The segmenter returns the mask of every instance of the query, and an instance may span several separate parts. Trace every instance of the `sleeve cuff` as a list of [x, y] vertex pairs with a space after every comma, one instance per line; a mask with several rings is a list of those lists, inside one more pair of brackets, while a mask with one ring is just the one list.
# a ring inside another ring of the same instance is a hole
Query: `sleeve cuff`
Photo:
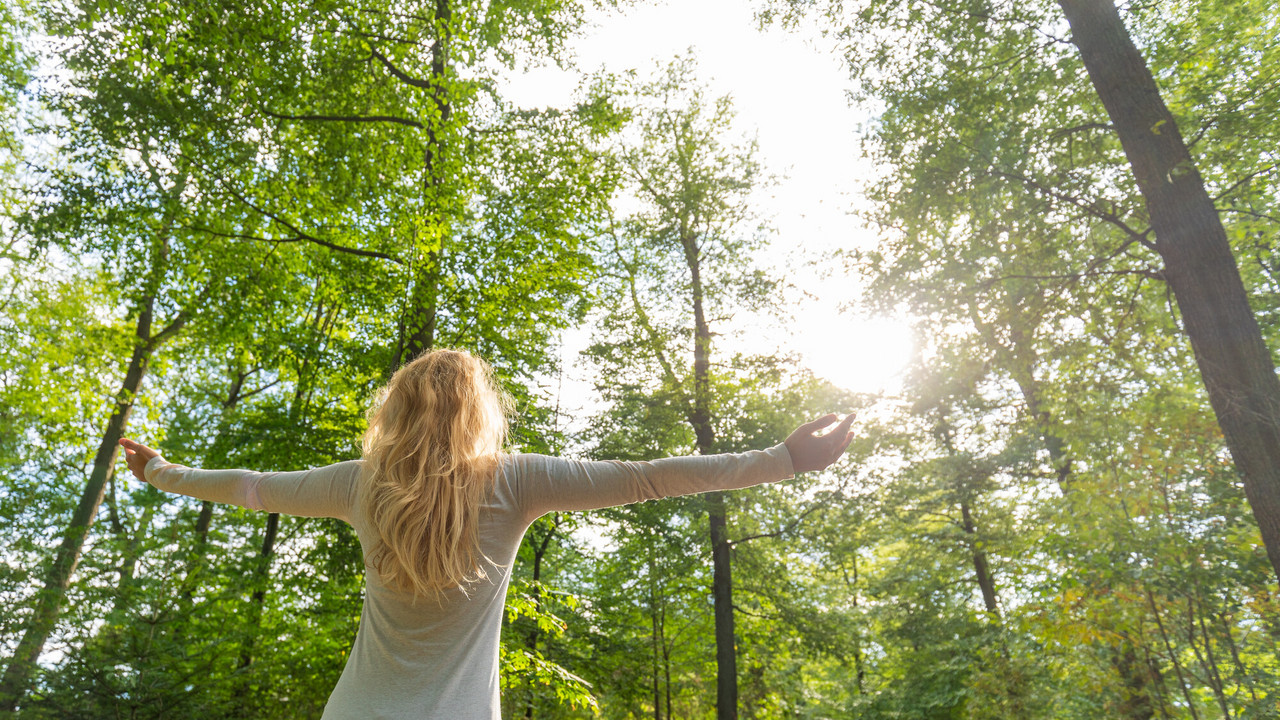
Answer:
[[783, 474], [780, 479], [789, 479], [794, 477], [794, 467], [790, 453], [784, 442], [780, 443], [764, 451], [774, 457], [778, 464]]
[[170, 465], [161, 455], [157, 455], [149, 460], [145, 466], [143, 472], [145, 480], [150, 484], [155, 485], [155, 477], [161, 468]]

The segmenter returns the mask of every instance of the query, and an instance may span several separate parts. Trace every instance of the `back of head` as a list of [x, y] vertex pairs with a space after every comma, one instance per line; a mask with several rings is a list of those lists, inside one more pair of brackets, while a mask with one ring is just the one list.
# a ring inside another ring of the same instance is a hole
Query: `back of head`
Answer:
[[464, 351], [436, 350], [421, 355], [395, 373], [370, 410], [368, 429], [364, 437], [364, 508], [379, 540], [367, 558], [387, 586], [422, 596], [436, 596], [440, 592], [485, 577], [477, 544], [478, 508], [492, 486], [496, 466], [506, 438], [508, 399], [498, 388], [488, 364]]

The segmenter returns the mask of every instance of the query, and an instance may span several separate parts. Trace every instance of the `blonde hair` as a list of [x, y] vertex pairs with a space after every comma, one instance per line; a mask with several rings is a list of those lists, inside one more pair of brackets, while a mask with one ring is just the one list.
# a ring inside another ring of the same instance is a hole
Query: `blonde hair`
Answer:
[[444, 591], [486, 577], [478, 545], [479, 506], [493, 485], [496, 467], [507, 435], [510, 398], [499, 389], [489, 364], [465, 351], [435, 350], [424, 354], [398, 370], [378, 395], [368, 417], [370, 423], [363, 439], [363, 505], [378, 539], [367, 560], [387, 586], [420, 596], [437, 597]]

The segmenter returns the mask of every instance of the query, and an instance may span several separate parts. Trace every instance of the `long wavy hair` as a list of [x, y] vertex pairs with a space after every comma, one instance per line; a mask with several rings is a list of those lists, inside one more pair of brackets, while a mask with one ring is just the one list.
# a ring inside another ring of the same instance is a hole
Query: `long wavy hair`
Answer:
[[438, 597], [441, 592], [487, 577], [481, 563], [477, 531], [480, 505], [493, 486], [496, 467], [506, 441], [511, 401], [498, 385], [488, 363], [462, 350], [435, 350], [424, 354], [398, 370], [378, 395], [368, 414], [368, 429], [363, 438], [363, 504], [378, 540], [366, 559], [387, 586], [420, 596]]

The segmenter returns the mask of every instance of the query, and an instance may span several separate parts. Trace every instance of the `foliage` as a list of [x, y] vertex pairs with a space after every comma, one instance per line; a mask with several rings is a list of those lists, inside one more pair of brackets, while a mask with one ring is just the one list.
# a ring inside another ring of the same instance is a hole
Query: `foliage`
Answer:
[[[910, 315], [922, 341], [900, 394], [856, 397], [807, 375], [786, 352], [754, 341], [781, 333], [781, 274], [763, 265], [760, 251], [776, 239], [760, 191], [771, 182], [728, 100], [711, 96], [688, 55], [655, 73], [594, 77], [571, 108], [516, 108], [502, 97], [499, 76], [508, 69], [560, 61], [587, 8], [558, 0], [411, 4], [272, 1], [254, 6], [123, 0], [0, 7], [0, 345], [0, 527], [0, 641], [7, 661], [31, 621], [42, 580], [92, 468], [144, 318], [176, 330], [148, 351], [145, 380], [127, 393], [130, 432], [160, 444], [170, 459], [194, 465], [290, 470], [355, 457], [369, 397], [403, 355], [428, 344], [465, 346], [491, 359], [519, 405], [514, 441], [519, 450], [625, 460], [770, 447], [800, 422], [831, 410], [862, 412], [858, 441], [830, 473], [727, 495], [741, 716], [753, 718], [1268, 718], [1280, 696], [1280, 603], [1253, 517], [1205, 397], [1154, 249], [1145, 205], [1054, 3], [779, 0], [763, 9], [765, 22], [814, 23], [840, 43], [868, 123], [860, 132], [877, 172], [861, 212], [880, 243], [842, 258], [866, 309]], [[358, 539], [341, 521], [276, 518], [159, 493], [119, 473], [109, 482], [19, 717], [318, 717], [357, 630], [363, 581]], [[708, 499], [692, 497], [538, 520], [517, 555], [501, 649], [506, 717], [710, 717], [717, 673]], [[1277, 348], [1277, 9], [1259, 0], [1125, 4], [1122, 11], [1213, 193], [1271, 350]], [[554, 337], [579, 327], [591, 331], [588, 357], [602, 405], [577, 434], [541, 383], [558, 373]]]

